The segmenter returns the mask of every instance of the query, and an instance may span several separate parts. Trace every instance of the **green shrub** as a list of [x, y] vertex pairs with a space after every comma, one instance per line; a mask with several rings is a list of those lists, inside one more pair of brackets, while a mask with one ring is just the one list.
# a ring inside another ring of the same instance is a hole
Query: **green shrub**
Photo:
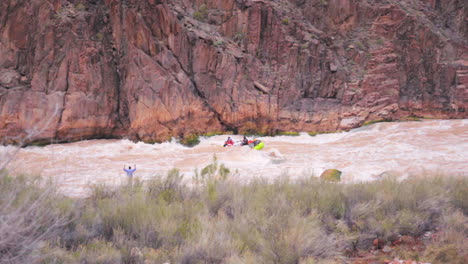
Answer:
[[196, 20], [203, 21], [207, 18], [199, 11], [195, 11], [197, 12], [194, 12], [193, 16]]
[[163, 180], [158, 177], [154, 177], [156, 178], [151, 180], [147, 183], [147, 188], [149, 193], [152, 197], [157, 199], [161, 199], [166, 202], [169, 203], [177, 202], [182, 200], [184, 195], [183, 190], [184, 189], [182, 183], [183, 177], [178, 169], [173, 169], [168, 172], [166, 177]]
[[242, 32], [238, 32], [234, 35], [233, 39], [236, 43], [240, 44], [244, 39], [245, 38], [245, 34]]
[[468, 240], [468, 217], [460, 211], [449, 211], [444, 213], [441, 220], [443, 231], [439, 233], [439, 235], [433, 238], [433, 242], [421, 253], [421, 258], [432, 263], [449, 263], [460, 264], [465, 263], [468, 256], [468, 251], [466, 247]]
[[[205, 166], [192, 184], [188, 185], [177, 169], [172, 170], [164, 177], [157, 176], [145, 183], [139, 182], [110, 188], [102, 185], [92, 186], [90, 196], [85, 199], [66, 199], [51, 191], [44, 194], [37, 181], [22, 177], [14, 178], [3, 175], [0, 179], [0, 215], [10, 223], [6, 227], [0, 221], [0, 242], [12, 235], [23, 238], [35, 233], [36, 243], [26, 243], [0, 244], [1, 260], [17, 256], [24, 263], [141, 263], [145, 262], [170, 263], [301, 263], [308, 261], [319, 263], [336, 258], [346, 262], [345, 248], [373, 249], [372, 242], [376, 237], [389, 244], [401, 235], [423, 237], [429, 231], [437, 236], [425, 242], [426, 247], [418, 251], [403, 248], [392, 251], [392, 256], [409, 257], [434, 263], [464, 263], [466, 254], [468, 216], [464, 213], [467, 207], [466, 190], [468, 179], [451, 177], [419, 177], [400, 181], [391, 177], [367, 183], [340, 184], [325, 182], [313, 177], [292, 181], [286, 177], [273, 180], [255, 179], [241, 184], [215, 156], [211, 164]], [[15, 223], [35, 223], [39, 227], [35, 232], [22, 233], [23, 228], [10, 228]], [[33, 214], [11, 218], [24, 209]], [[65, 222], [52, 222], [65, 217]]]
[[388, 120], [380, 119], [378, 120], [369, 120], [364, 122], [362, 126], [368, 126], [376, 123], [383, 122], [388, 122]]
[[103, 33], [100, 32], [95, 35], [95, 39], [99, 41], [102, 41], [104, 37]]
[[86, 8], [85, 4], [81, 3], [79, 3], [75, 6], [78, 11], [82, 11], [86, 10]]
[[200, 174], [199, 175], [197, 171], [195, 174], [195, 179], [194, 179], [196, 183], [206, 183], [211, 181], [226, 180], [230, 172], [230, 170], [222, 164], [218, 164], [217, 156], [213, 154], [213, 159], [211, 164], [208, 165], [202, 169]]
[[421, 118], [413, 116], [408, 116], [406, 117], [402, 117], [401, 120], [404, 121], [421, 121]]
[[215, 47], [219, 47], [223, 45], [225, 43], [221, 40], [218, 40], [213, 43], [213, 44]]
[[277, 135], [293, 136], [298, 136], [301, 134], [297, 132], [293, 132], [283, 131], [285, 132], [279, 132]]
[[322, 134], [338, 133], [341, 131], [327, 131], [319, 132], [315, 131], [313, 132], [309, 132], [307, 133], [311, 136], [314, 136]]
[[200, 143], [200, 140], [198, 135], [196, 134], [191, 134], [184, 136], [180, 141], [180, 143], [186, 146], [191, 147], [192, 147]]
[[354, 43], [357, 48], [361, 50], [364, 50], [365, 48], [364, 44], [359, 40], [358, 40]]
[[202, 135], [202, 136], [206, 137], [210, 137], [218, 135], [222, 135], [226, 133], [225, 132], [219, 131], [210, 131], [212, 132], [208, 132]]
[[206, 5], [204, 5], [204, 4], [200, 6], [198, 10], [194, 12], [193, 17], [197, 20], [202, 21], [200, 22], [205, 22], [208, 16], [209, 11]]
[[76, 251], [76, 254], [81, 263], [122, 263], [122, 254], [119, 249], [115, 248], [113, 244], [107, 241], [95, 239], [87, 243], [85, 246], [81, 247], [79, 251]]
[[468, 186], [465, 180], [463, 179], [454, 179], [452, 180], [456, 183], [452, 185], [450, 190], [449, 193], [451, 204], [453, 206], [456, 208], [460, 209], [465, 215], [468, 215], [468, 203], [465, 201], [468, 201], [468, 194], [467, 190]]

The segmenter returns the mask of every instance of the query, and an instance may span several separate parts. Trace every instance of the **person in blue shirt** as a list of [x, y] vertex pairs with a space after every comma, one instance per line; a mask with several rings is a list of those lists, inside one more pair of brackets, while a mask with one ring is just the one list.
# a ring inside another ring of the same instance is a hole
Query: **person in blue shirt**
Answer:
[[129, 178], [132, 178], [133, 176], [133, 174], [136, 170], [136, 166], [134, 163], [134, 167], [133, 170], [131, 166], [128, 167], [128, 169], [126, 169], [125, 164], [123, 169], [124, 170]]

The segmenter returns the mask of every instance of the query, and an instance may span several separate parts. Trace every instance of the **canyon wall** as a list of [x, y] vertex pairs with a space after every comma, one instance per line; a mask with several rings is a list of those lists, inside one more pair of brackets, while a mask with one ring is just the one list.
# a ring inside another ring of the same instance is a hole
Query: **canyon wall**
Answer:
[[2, 0], [0, 4], [0, 136], [6, 144], [20, 141], [37, 142], [58, 142], [97, 138], [117, 138], [124, 137], [151, 142], [214, 132], [229, 131], [236, 133], [275, 133], [281, 131], [332, 131], [349, 129], [373, 120], [397, 120], [412, 116], [436, 118], [467, 118], [468, 94], [468, 9], [462, 0], [213, 0], [81, 0]]

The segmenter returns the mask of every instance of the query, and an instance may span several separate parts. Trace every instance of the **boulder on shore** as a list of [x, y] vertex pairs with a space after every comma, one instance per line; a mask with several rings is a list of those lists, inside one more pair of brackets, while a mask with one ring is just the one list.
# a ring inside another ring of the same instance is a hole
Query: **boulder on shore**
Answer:
[[320, 179], [328, 181], [337, 182], [341, 181], [341, 176], [342, 172], [340, 170], [334, 169], [327, 169], [320, 175]]

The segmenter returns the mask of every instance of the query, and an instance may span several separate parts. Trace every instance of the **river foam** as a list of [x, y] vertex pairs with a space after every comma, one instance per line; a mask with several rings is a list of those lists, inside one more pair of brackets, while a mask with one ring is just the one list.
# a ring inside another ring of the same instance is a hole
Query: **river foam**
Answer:
[[[212, 162], [214, 155], [233, 172], [240, 182], [256, 177], [271, 179], [282, 177], [298, 178], [312, 175], [319, 176], [325, 169], [334, 168], [341, 170], [343, 182], [366, 181], [378, 178], [383, 174], [390, 174], [402, 177], [409, 177], [422, 174], [467, 175], [468, 153], [468, 119], [464, 120], [427, 120], [420, 122], [401, 122], [379, 123], [346, 132], [311, 136], [306, 133], [294, 136], [257, 137], [265, 142], [265, 148], [259, 152], [248, 147], [239, 147], [225, 148], [221, 146], [228, 135], [201, 138], [200, 144], [192, 148], [181, 145], [174, 141], [156, 144], [135, 143], [129, 140], [91, 140], [65, 144], [58, 144], [41, 147], [27, 147], [17, 151], [10, 146], [0, 148], [0, 157], [4, 161], [13, 156], [7, 165], [7, 169], [14, 174], [26, 173], [39, 175], [57, 182], [66, 193], [73, 196], [84, 195], [90, 184], [118, 184], [126, 180], [122, 166], [137, 166], [136, 176], [144, 180], [165, 175], [171, 168], [179, 168], [187, 180], [191, 179], [196, 169], [200, 170]], [[232, 135], [233, 139], [240, 140], [242, 136]]]

